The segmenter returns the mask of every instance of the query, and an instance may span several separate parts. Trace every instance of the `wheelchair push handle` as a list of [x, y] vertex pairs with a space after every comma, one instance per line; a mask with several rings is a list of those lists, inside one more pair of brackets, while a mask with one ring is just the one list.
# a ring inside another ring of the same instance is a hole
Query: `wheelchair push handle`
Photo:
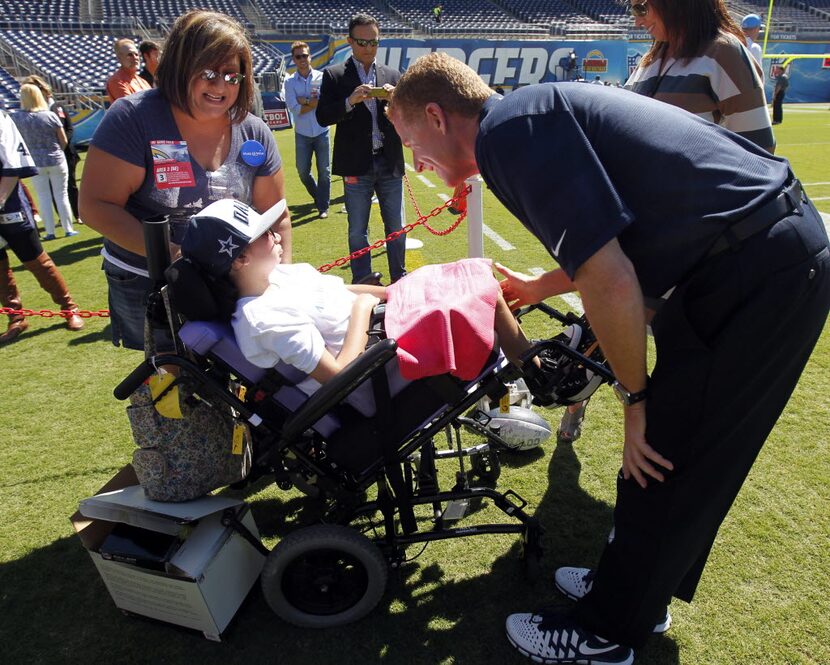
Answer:
[[572, 313], [563, 314], [554, 308], [544, 302], [540, 302], [520, 308], [513, 311], [514, 317], [521, 322], [522, 317], [535, 310], [539, 310], [550, 318], [558, 321], [564, 325], [568, 325], [574, 322], [578, 317]]
[[171, 262], [170, 251], [170, 229], [168, 215], [158, 215], [142, 220], [142, 225], [149, 275], [154, 284], [158, 286], [166, 283], [164, 272]]
[[144, 361], [137, 367], [120, 383], [116, 387], [113, 392], [116, 399], [121, 400], [126, 399], [146, 381], [156, 370], [149, 359]]

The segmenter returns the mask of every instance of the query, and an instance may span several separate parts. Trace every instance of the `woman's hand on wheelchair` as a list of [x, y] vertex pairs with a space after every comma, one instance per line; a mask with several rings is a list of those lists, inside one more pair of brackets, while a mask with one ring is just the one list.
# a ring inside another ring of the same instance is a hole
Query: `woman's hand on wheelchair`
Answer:
[[506, 278], [500, 282], [503, 296], [510, 309], [514, 310], [524, 306], [538, 303], [545, 298], [545, 294], [541, 293], [539, 278], [537, 277], [514, 271], [494, 261], [495, 269]]

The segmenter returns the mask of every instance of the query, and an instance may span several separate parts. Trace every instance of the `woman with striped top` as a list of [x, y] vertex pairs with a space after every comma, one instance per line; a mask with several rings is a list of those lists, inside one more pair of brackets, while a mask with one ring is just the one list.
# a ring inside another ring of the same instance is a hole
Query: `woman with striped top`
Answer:
[[689, 111], [735, 132], [771, 152], [775, 145], [764, 94], [762, 70], [746, 49], [744, 35], [728, 13], [723, 0], [637, 0], [630, 8], [637, 27], [646, 29], [654, 39], [653, 45], [641, 60], [625, 87], [637, 93], [649, 96]]

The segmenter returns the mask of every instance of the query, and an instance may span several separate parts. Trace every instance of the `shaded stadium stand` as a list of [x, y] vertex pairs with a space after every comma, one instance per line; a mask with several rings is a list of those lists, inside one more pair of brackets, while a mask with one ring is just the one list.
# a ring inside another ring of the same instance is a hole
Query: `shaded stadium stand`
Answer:
[[248, 28], [252, 27], [241, 8], [240, 3], [233, 0], [200, 0], [196, 2], [189, 0], [102, 0], [102, 18], [132, 16], [137, 18], [147, 27], [155, 28], [162, 24], [170, 24], [180, 15], [191, 9], [197, 8], [208, 9], [221, 12], [233, 17]]
[[284, 57], [272, 45], [262, 42], [252, 42], [253, 69], [254, 74], [258, 76], [264, 72], [275, 72], [281, 69]]
[[[118, 66], [112, 50], [114, 40], [125, 35], [100, 35], [48, 34], [26, 31], [6, 30], [0, 32], [0, 37], [38, 68], [51, 74], [58, 86], [68, 91], [81, 91], [87, 93], [94, 91], [102, 91], [107, 79]], [[282, 55], [268, 44], [254, 43], [252, 49], [254, 56], [254, 74], [260, 74], [265, 71], [278, 71], [282, 62]], [[137, 42], [141, 39], [133, 36]]]
[[[819, 32], [830, 32], [830, 12], [826, 16], [821, 12], [815, 10], [815, 6], [825, 2], [830, 9], [830, 0], [811, 0], [812, 12], [807, 3], [794, 3], [801, 6], [793, 6], [777, 2], [773, 9], [772, 32], [814, 33]], [[766, 23], [768, 3], [763, 0], [731, 0], [728, 4], [730, 12], [739, 24], [743, 16], [750, 13], [754, 13], [762, 16], [762, 21]]]
[[382, 10], [370, 2], [352, 2], [341, 0], [257, 0], [256, 4], [261, 12], [268, 20], [272, 28], [278, 32], [337, 33], [346, 33], [350, 18], [358, 13], [367, 13], [378, 19], [382, 32], [387, 35], [396, 34], [407, 34], [412, 32], [412, 27], [392, 16], [385, 15]]
[[114, 40], [125, 35], [45, 34], [40, 32], [16, 30], [0, 30], [0, 36], [24, 57], [41, 70], [50, 73], [58, 85], [69, 91], [77, 90], [102, 89], [107, 79], [118, 66], [113, 51]]
[[[274, 34], [290, 35], [345, 34], [350, 18], [358, 12], [369, 13], [378, 18], [384, 36], [431, 35], [543, 37], [549, 35], [568, 37], [590, 36], [624, 38], [633, 28], [625, 6], [617, 0], [444, 0], [441, 23], [434, 21], [432, 9], [437, 0], [94, 0], [0, 0], [0, 62], [8, 66], [0, 71], [0, 103], [16, 105], [19, 86], [8, 73], [22, 76], [33, 71], [46, 75], [57, 91], [98, 94], [117, 65], [111, 49], [115, 38], [127, 35], [149, 35], [160, 40], [177, 16], [196, 6], [227, 13], [245, 25], [252, 34], [273, 38]], [[797, 34], [830, 33], [830, 0], [776, 0], [772, 31]], [[253, 43], [254, 74], [281, 70], [283, 56], [271, 45], [262, 41]], [[727, 0], [731, 14], [739, 21], [747, 12], [766, 16], [766, 0]]]
[[17, 108], [19, 105], [19, 94], [20, 84], [4, 68], [0, 67], [0, 107], [5, 108]]
[[523, 21], [550, 26], [551, 34], [609, 33], [624, 32], [632, 23], [624, 8], [612, 0], [510, 0], [502, 3]]
[[443, 10], [440, 23], [435, 22], [432, 13], [433, 2], [421, 0], [390, 0], [389, 5], [391, 9], [420, 30], [436, 34], [494, 34], [527, 33], [545, 34], [549, 32], [548, 27], [520, 19], [510, 14], [503, 8], [486, 0], [455, 0], [443, 3]]
[[18, 15], [32, 17], [48, 17], [53, 18], [57, 17], [70, 19], [80, 17], [79, 0], [6, 0], [0, 4], [3, 9], [3, 13], [7, 15]]

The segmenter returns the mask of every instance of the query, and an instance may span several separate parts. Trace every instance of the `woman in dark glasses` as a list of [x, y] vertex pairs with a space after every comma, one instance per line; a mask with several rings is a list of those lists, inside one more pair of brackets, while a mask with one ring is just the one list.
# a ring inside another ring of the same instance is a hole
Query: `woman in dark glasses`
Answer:
[[[251, 47], [240, 24], [222, 13], [195, 10], [182, 15], [173, 26], [156, 73], [157, 89], [136, 93], [115, 102], [94, 134], [85, 166], [80, 195], [81, 212], [85, 222], [104, 236], [104, 270], [108, 280], [113, 343], [136, 349], [144, 349], [144, 305], [151, 286], [147, 271], [141, 221], [160, 214], [170, 216], [172, 251], [176, 255], [190, 216], [215, 200], [235, 198], [263, 212], [285, 197], [282, 164], [274, 138], [263, 121], [249, 113], [253, 92]], [[287, 213], [275, 224], [287, 263], [291, 254], [291, 227]], [[157, 332], [156, 348], [163, 351], [170, 339]]]
[[654, 39], [653, 45], [641, 60], [625, 87], [635, 92], [661, 100], [696, 114], [739, 134], [759, 146], [773, 152], [775, 144], [764, 95], [762, 70], [749, 53], [743, 33], [730, 16], [723, 0], [646, 0], [630, 4], [630, 11], [638, 28], [646, 29]]
[[[730, 16], [722, 0], [645, 0], [632, 3], [629, 10], [638, 28], [644, 28], [655, 39], [653, 44], [625, 85], [628, 90], [677, 106], [731, 130], [770, 152], [774, 152], [775, 143], [767, 110], [761, 70], [746, 48], [743, 33]], [[587, 403], [566, 408], [559, 426], [558, 437], [561, 441], [574, 441], [580, 437]]]

